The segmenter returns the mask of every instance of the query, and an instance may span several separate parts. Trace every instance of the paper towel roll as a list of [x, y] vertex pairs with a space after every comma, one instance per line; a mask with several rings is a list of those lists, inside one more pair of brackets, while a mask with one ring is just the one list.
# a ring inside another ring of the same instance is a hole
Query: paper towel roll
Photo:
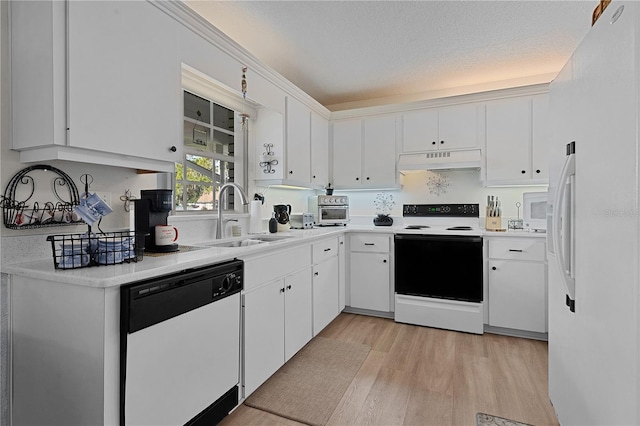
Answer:
[[250, 206], [250, 216], [249, 233], [253, 234], [262, 232], [262, 202], [259, 200], [252, 200]]

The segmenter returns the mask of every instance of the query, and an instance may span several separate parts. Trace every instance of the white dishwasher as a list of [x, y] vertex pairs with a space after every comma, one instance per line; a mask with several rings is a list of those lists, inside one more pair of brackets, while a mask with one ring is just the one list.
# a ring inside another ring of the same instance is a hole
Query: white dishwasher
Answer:
[[201, 268], [188, 270], [123, 287], [121, 293], [120, 425], [215, 425], [237, 405], [240, 361], [240, 324], [241, 306], [240, 293], [243, 283], [243, 262], [238, 259]]

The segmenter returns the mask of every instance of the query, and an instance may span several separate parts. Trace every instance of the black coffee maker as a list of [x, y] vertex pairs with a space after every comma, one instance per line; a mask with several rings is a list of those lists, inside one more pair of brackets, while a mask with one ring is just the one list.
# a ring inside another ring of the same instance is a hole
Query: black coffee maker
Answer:
[[178, 244], [160, 245], [156, 245], [155, 238], [155, 227], [159, 225], [167, 225], [168, 214], [172, 209], [173, 190], [157, 189], [155, 190], [141, 190], [141, 198], [138, 200], [134, 200], [135, 206], [135, 222], [136, 242], [138, 247], [143, 243], [145, 252], [154, 252], [159, 253], [174, 252], [179, 250]]

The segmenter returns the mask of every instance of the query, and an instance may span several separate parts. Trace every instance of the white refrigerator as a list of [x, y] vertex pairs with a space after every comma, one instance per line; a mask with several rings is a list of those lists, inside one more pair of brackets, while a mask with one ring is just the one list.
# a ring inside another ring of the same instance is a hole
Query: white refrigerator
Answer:
[[550, 106], [552, 118], [549, 201], [548, 205], [549, 317], [549, 395], [561, 425], [640, 425], [640, 291], [639, 278], [640, 234], [639, 195], [640, 157], [639, 153], [640, 3], [613, 0], [550, 87]]

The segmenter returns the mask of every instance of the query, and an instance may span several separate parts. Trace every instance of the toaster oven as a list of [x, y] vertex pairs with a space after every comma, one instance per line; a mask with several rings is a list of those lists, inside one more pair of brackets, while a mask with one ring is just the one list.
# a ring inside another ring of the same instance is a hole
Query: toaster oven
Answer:
[[349, 205], [347, 196], [337, 195], [319, 195], [317, 196], [310, 197], [309, 202], [310, 211], [314, 212], [316, 225], [321, 226], [343, 226], [348, 224], [349, 220]]

